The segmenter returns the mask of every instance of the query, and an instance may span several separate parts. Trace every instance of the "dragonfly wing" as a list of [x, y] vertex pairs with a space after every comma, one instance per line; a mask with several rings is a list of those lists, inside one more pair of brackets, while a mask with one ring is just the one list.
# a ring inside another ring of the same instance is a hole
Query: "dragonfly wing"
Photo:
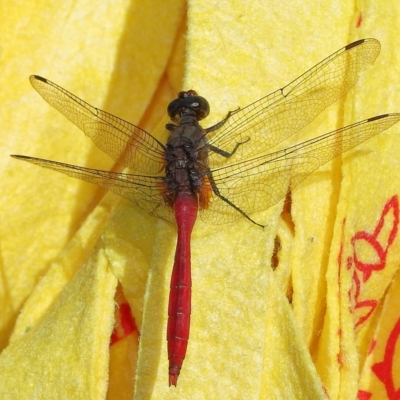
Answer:
[[30, 81], [35, 90], [52, 106], [60, 112], [83, 131], [99, 148], [120, 164], [137, 171], [149, 174], [154, 174], [159, 172], [163, 166], [163, 155], [165, 148], [160, 142], [147, 132], [138, 127], [108, 113], [90, 105], [71, 93], [50, 81], [44, 78], [32, 74]]
[[218, 190], [219, 196], [214, 193], [208, 208], [201, 211], [201, 217], [206, 222], [217, 224], [230, 222], [243, 216], [249, 217], [252, 213], [266, 209], [275, 204], [285, 196], [289, 189], [293, 189], [314, 171], [324, 164], [375, 135], [387, 129], [400, 120], [400, 113], [377, 116], [354, 124], [298, 144], [289, 148], [241, 162], [234, 163], [211, 171], [213, 181]]
[[[231, 116], [213, 137], [208, 138], [210, 145], [226, 151], [231, 152], [238, 143], [243, 143], [237, 150], [239, 157], [252, 156], [258, 153], [260, 148], [265, 151], [286, 139], [310, 123], [319, 113], [346, 93], [357, 81], [362, 71], [375, 61], [380, 51], [380, 42], [374, 39], [363, 39], [348, 45], [334, 53], [286, 86], [245, 107], [233, 112]], [[221, 163], [216, 154], [210, 153], [210, 165]]]
[[71, 177], [77, 178], [92, 183], [94, 183], [115, 193], [129, 200], [148, 213], [170, 222], [174, 223], [175, 219], [171, 208], [163, 201], [162, 192], [164, 177], [138, 175], [98, 170], [48, 160], [18, 155], [13, 155], [12, 157], [22, 160], [62, 173]]

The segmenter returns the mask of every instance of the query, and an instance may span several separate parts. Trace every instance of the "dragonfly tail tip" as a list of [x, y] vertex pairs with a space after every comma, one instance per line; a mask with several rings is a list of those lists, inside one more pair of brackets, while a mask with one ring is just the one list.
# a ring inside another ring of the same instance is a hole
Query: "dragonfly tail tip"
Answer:
[[180, 371], [180, 367], [177, 371], [177, 368], [170, 368], [169, 375], [169, 386], [173, 385], [174, 386], [176, 387]]

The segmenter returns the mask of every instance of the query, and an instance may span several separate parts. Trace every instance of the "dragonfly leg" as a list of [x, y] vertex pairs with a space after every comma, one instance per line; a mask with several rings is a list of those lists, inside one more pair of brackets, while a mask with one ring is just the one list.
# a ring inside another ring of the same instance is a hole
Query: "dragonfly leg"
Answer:
[[261, 227], [263, 228], [266, 226], [260, 224], [255, 221], [241, 209], [231, 201], [227, 198], [221, 194], [218, 188], [213, 179], [211, 172], [209, 172], [208, 175], [209, 181], [211, 185], [212, 189], [216, 196], [217, 196], [222, 200], [232, 207], [247, 219], [256, 225]]
[[205, 133], [207, 134], [216, 130], [220, 129], [229, 119], [229, 118], [240, 110], [240, 107], [237, 108], [237, 109], [233, 111], [229, 111], [225, 118], [216, 124], [210, 127], [205, 129]]
[[240, 146], [250, 140], [250, 138], [247, 138], [246, 140], [237, 143], [234, 148], [231, 152], [228, 152], [217, 147], [210, 145], [208, 145], [208, 149], [224, 157], [228, 158], [235, 154], [235, 153], [239, 147]]

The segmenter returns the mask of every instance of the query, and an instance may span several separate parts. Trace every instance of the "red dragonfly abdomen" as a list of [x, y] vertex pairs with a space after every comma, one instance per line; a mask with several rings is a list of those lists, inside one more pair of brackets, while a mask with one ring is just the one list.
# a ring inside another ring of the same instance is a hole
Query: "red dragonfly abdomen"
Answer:
[[192, 230], [197, 216], [198, 206], [197, 195], [186, 192], [182, 192], [177, 195], [174, 205], [175, 216], [178, 229], [178, 236], [174, 263], [171, 280], [168, 314], [167, 338], [168, 344], [169, 372], [169, 385], [176, 386], [178, 377], [185, 357], [189, 335], [191, 304], [191, 262], [190, 239]]

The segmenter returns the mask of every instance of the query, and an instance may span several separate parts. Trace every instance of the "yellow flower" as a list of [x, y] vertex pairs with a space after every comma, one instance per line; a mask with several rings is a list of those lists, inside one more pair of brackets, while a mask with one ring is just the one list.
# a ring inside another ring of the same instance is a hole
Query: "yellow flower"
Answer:
[[[190, 1], [186, 34], [184, 2], [122, 1], [91, 5], [81, 2], [54, 4], [45, 0], [31, 8], [24, 5], [3, 5], [2, 44], [1, 142], [3, 147], [2, 208], [2, 316], [0, 328], [0, 393], [2, 398], [36, 399], [111, 399], [134, 398], [283, 399], [339, 399], [368, 398], [369, 393], [390, 395], [390, 343], [396, 343], [396, 322], [400, 316], [395, 300], [399, 293], [398, 194], [398, 126], [318, 170], [292, 193], [291, 208], [283, 208], [283, 201], [262, 214], [268, 225], [264, 230], [245, 221], [216, 227], [197, 221], [192, 240], [193, 293], [190, 342], [177, 388], [168, 388], [168, 365], [165, 335], [170, 272], [173, 261], [176, 227], [144, 214], [138, 208], [91, 185], [8, 158], [8, 154], [22, 154], [102, 169], [119, 169], [87, 137], [41, 100], [27, 82], [30, 74], [44, 75], [90, 103], [162, 136], [165, 107], [181, 88], [181, 77], [185, 68], [183, 89], [195, 89], [210, 102], [212, 111], [202, 126], [211, 126], [231, 110], [244, 106], [282, 86], [343, 45], [363, 37], [375, 37], [382, 42], [382, 55], [351, 92], [315, 120], [301, 135], [317, 135], [374, 115], [399, 111], [399, 91], [392, 86], [399, 67], [395, 56], [398, 21], [386, 19], [385, 10], [368, 4], [355, 12], [351, 2], [333, 10], [313, 3], [232, 2]], [[136, 338], [133, 320], [125, 331], [123, 318], [128, 302], [141, 336], [136, 370]], [[271, 258], [279, 265], [271, 269]]]

